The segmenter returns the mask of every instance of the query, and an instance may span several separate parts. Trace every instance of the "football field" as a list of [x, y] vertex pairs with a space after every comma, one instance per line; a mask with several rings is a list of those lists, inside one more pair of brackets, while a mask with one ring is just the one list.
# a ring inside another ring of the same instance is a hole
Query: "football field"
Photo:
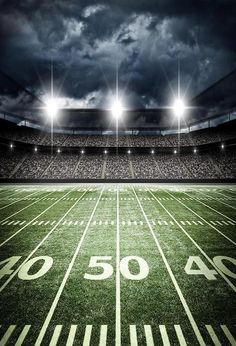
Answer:
[[236, 185], [132, 184], [47, 184], [41, 185], [0, 185], [0, 345], [54, 346], [91, 345], [103, 346], [178, 345], [236, 345], [236, 189]]

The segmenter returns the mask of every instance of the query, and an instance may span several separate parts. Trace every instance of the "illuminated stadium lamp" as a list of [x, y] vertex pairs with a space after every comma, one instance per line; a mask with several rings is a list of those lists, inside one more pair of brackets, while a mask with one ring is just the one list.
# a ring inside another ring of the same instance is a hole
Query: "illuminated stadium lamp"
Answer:
[[223, 148], [224, 150], [225, 146], [222, 142], [221, 147], [222, 150]]
[[57, 103], [56, 102], [55, 98], [51, 97], [51, 98], [47, 100], [46, 105], [46, 110], [49, 117], [53, 118], [57, 115], [58, 111]]
[[81, 153], [82, 154], [86, 153], [85, 152], [82, 148]]
[[61, 151], [58, 147], [57, 152], [57, 153], [61, 153]]
[[181, 118], [184, 114], [186, 107], [183, 101], [179, 98], [175, 100], [172, 108], [175, 116], [179, 118]]
[[112, 114], [117, 120], [121, 118], [123, 111], [123, 107], [120, 101], [118, 101], [120, 100], [116, 98], [115, 102], [113, 104], [111, 109], [112, 113]]
[[13, 149], [13, 145], [14, 144], [10, 143], [10, 149]]
[[153, 150], [151, 150], [151, 154], [155, 154], [155, 151]]
[[174, 150], [174, 154], [177, 154], [177, 150], [175, 148]]
[[131, 150], [128, 150], [127, 153], [130, 154], [131, 154]]
[[35, 146], [34, 151], [37, 152], [38, 150], [37, 146], [36, 148]]
[[104, 150], [104, 154], [107, 154], [109, 152], [106, 150]]
[[194, 153], [195, 155], [197, 153], [197, 149], [195, 147], [193, 151]]

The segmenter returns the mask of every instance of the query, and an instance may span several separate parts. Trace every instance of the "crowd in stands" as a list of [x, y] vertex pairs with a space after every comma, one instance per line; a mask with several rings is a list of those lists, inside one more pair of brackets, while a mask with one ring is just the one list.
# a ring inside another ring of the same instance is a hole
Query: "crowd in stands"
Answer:
[[46, 153], [33, 153], [4, 149], [0, 149], [0, 178], [26, 178], [31, 179], [38, 178], [45, 179], [49, 178], [56, 179], [131, 179], [129, 178], [151, 179], [215, 179], [236, 178], [236, 154], [231, 150], [203, 153], [176, 154], [172, 153], [166, 154], [162, 153], [154, 154], [117, 154], [87, 154], [59, 153], [52, 155], [50, 152]]
[[[81, 135], [57, 133], [53, 133], [53, 142], [55, 146], [74, 147], [155, 147], [175, 147], [179, 145], [182, 146], [196, 146], [205, 144], [225, 141], [229, 139], [236, 138], [236, 132], [234, 128], [229, 126], [226, 131], [224, 127], [204, 129], [188, 133], [181, 134], [179, 143], [179, 138], [177, 134], [165, 135], [151, 135], [147, 136], [139, 135], [119, 135], [119, 137], [112, 135]], [[0, 138], [8, 139], [10, 141], [16, 141], [38, 145], [51, 146], [51, 134], [32, 129], [26, 127], [10, 126], [11, 127], [0, 129]]]

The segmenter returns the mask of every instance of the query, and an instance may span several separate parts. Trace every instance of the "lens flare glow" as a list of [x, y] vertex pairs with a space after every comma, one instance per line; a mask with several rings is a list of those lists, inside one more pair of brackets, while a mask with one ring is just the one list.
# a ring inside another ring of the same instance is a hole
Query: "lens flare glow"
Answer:
[[120, 119], [123, 113], [123, 107], [121, 102], [117, 99], [116, 99], [112, 106], [111, 112], [112, 110], [112, 114], [116, 119]]
[[57, 115], [58, 111], [58, 108], [57, 103], [55, 99], [56, 98], [51, 98], [46, 101], [46, 111], [48, 115], [49, 116], [53, 118]]
[[184, 100], [178, 99], [176, 99], [173, 105], [173, 111], [176, 117], [177, 116], [179, 118], [183, 116], [185, 112], [186, 107], [183, 101]]

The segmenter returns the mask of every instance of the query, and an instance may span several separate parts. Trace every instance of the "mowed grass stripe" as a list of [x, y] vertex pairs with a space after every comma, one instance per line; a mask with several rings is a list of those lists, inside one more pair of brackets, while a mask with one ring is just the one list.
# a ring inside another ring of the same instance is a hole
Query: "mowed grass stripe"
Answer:
[[184, 297], [177, 281], [168, 262], [157, 238], [155, 234], [147, 216], [138, 197], [134, 188], [133, 187], [133, 191], [141, 210], [148, 226], [153, 237], [155, 243], [162, 258], [170, 277], [172, 281], [176, 291], [183, 306], [190, 323], [193, 329], [195, 335], [198, 341], [201, 346], [205, 346], [205, 343], [195, 320], [187, 303]]
[[49, 210], [61, 201], [62, 199], [73, 191], [74, 191], [75, 188], [73, 188], [70, 190], [55, 202], [47, 207], [40, 213], [32, 219], [22, 227], [5, 240], [1, 243], [0, 244], [0, 248], [8, 242], [23, 230], [27, 227], [32, 224], [40, 217], [46, 212]]
[[[96, 210], [99, 203], [104, 190], [104, 187], [103, 187], [90, 217], [84, 231], [79, 243], [76, 249], [63, 279], [55, 297], [48, 313], [44, 323], [41, 329], [38, 337], [36, 341], [35, 346], [40, 346], [43, 340], [43, 339], [53, 315], [59, 301], [61, 295], [66, 284], [68, 278], [73, 267], [75, 261], [80, 251], [83, 242], [86, 235], [91, 222]], [[76, 202], [69, 210], [66, 214], [67, 214], [72, 210], [74, 205], [78, 203]]]
[[200, 215], [193, 210], [193, 209], [188, 207], [187, 205], [182, 202], [171, 193], [167, 190], [164, 190], [166, 193], [172, 197], [180, 204], [185, 208], [195, 215], [200, 219], [210, 226], [211, 228], [215, 230], [221, 235], [234, 245], [236, 245], [236, 244], [232, 239], [227, 236], [221, 231], [217, 228], [205, 218]]
[[[33, 202], [17, 211], [12, 214], [1, 220], [0, 219], [1, 224], [5, 221], [14, 216], [18, 214], [32, 206], [37, 203], [38, 203], [53, 193], [55, 192], [53, 191], [45, 195]], [[38, 193], [43, 193], [44, 191], [45, 190], [40, 191], [39, 189]]]
[[38, 193], [38, 191], [31, 193], [30, 194], [20, 198], [15, 201], [1, 207], [0, 206], [0, 210], [2, 210], [8, 207], [21, 201], [27, 198], [29, 198], [29, 197]]
[[155, 199], [158, 203], [173, 220], [176, 224], [184, 233], [198, 249], [202, 254], [215, 269], [218, 273], [226, 282], [232, 289], [235, 293], [236, 292], [236, 288], [234, 284], [229, 280], [223, 272], [218, 269], [218, 268], [208, 255], [206, 253], [200, 246], [190, 235], [176, 219], [167, 209], [156, 197], [152, 192], [152, 191], [149, 190], [149, 192]]
[[205, 206], [213, 211], [218, 214], [231, 221], [235, 223], [236, 221], [228, 216], [212, 207], [198, 199], [197, 199], [185, 192], [183, 192], [184, 194], [188, 196], [193, 200], [196, 202], [201, 204]]
[[[55, 225], [40, 242], [34, 249], [26, 258], [21, 264], [10, 276], [0, 288], [0, 293], [2, 292], [9, 283], [15, 276], [19, 271], [21, 268], [34, 254], [42, 245], [48, 238], [51, 234], [59, 225], [64, 219], [67, 215], [76, 205], [83, 197], [86, 193], [88, 191], [85, 191], [81, 196], [66, 212], [59, 220]], [[68, 192], [69, 193], [74, 190], [74, 188]]]

